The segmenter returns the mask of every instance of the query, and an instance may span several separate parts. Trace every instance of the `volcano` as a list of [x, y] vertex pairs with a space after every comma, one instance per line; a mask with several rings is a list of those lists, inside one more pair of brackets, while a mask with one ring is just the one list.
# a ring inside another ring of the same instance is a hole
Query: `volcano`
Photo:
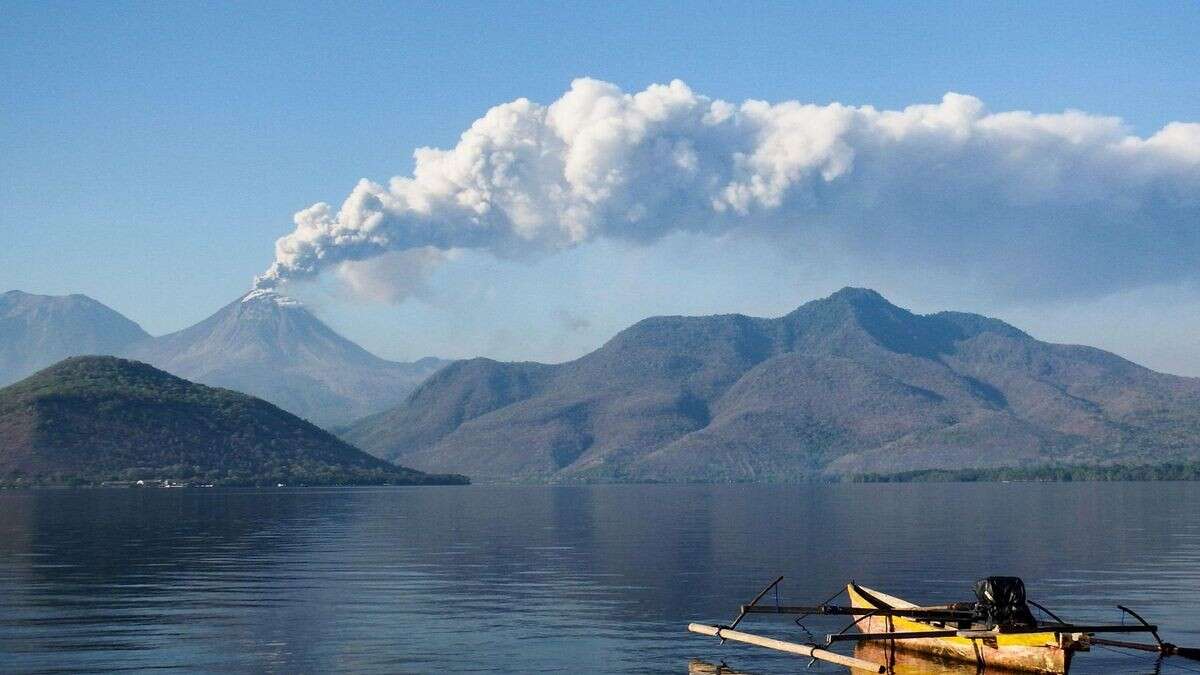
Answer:
[[139, 343], [121, 355], [143, 361], [190, 381], [237, 390], [263, 399], [325, 428], [335, 427], [398, 404], [422, 381], [447, 362], [432, 357], [410, 363], [392, 362], [376, 356], [332, 330], [295, 299], [273, 291], [255, 290], [224, 306], [213, 315], [189, 328]]

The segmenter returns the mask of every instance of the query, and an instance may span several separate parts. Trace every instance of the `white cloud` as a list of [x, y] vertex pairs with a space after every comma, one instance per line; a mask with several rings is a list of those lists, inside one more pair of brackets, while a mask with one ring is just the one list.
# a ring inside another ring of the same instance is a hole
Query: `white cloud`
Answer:
[[395, 303], [401, 302], [411, 296], [427, 294], [426, 278], [441, 263], [455, 256], [456, 250], [447, 251], [427, 246], [403, 250], [385, 252], [373, 257], [360, 260], [345, 260], [336, 266], [336, 275], [344, 289], [354, 296], [368, 300]]
[[[413, 175], [393, 177], [386, 186], [363, 179], [338, 209], [320, 202], [296, 214], [294, 231], [277, 241], [275, 262], [258, 282], [263, 285], [313, 277], [332, 267], [365, 293], [398, 299], [439, 260], [434, 250], [480, 249], [501, 257], [538, 256], [600, 238], [652, 243], [674, 230], [718, 234], [738, 227], [774, 236], [803, 235], [866, 262], [972, 276], [1005, 295], [1094, 295], [1147, 284], [1197, 279], [1200, 248], [1200, 124], [1174, 122], [1146, 139], [1132, 135], [1119, 119], [1072, 111], [1056, 114], [989, 112], [977, 98], [950, 93], [939, 102], [897, 110], [752, 100], [736, 105], [698, 95], [679, 80], [630, 94], [606, 82], [579, 78], [561, 98], [546, 107], [523, 99], [497, 106], [470, 126], [453, 149], [417, 149]], [[415, 258], [390, 257], [387, 274], [361, 274], [362, 262], [388, 252], [422, 250]]]

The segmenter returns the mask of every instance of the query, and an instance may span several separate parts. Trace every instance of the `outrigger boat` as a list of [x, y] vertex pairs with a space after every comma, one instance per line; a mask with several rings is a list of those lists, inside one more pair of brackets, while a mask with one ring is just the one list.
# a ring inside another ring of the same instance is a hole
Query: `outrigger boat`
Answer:
[[[1065, 621], [1041, 605], [1026, 598], [1024, 583], [1017, 577], [989, 577], [974, 584], [976, 601], [920, 606], [853, 582], [818, 606], [791, 606], [779, 604], [778, 587], [783, 577], [777, 578], [742, 609], [730, 625], [689, 624], [691, 632], [732, 640], [842, 665], [854, 670], [878, 673], [895, 672], [897, 651], [925, 654], [943, 660], [972, 664], [978, 669], [1020, 672], [1066, 674], [1075, 653], [1089, 651], [1094, 644], [1200, 659], [1200, 649], [1182, 648], [1160, 640], [1157, 628], [1128, 607], [1117, 607], [1135, 623], [1115, 625], [1077, 624]], [[797, 625], [807, 616], [853, 616], [853, 621], [840, 632], [826, 635], [823, 644], [789, 642], [738, 631], [737, 626], [747, 615], [765, 613], [794, 615]], [[835, 644], [847, 641], [884, 647], [877, 650], [859, 649], [853, 657], [829, 650]], [[1136, 642], [1096, 637], [1100, 634], [1122, 634], [1147, 632], [1155, 642]], [[844, 592], [849, 597], [849, 606], [829, 604]], [[758, 604], [774, 588], [775, 604]], [[1035, 619], [1031, 607], [1039, 610], [1046, 618]], [[885, 663], [866, 657], [883, 654]]]

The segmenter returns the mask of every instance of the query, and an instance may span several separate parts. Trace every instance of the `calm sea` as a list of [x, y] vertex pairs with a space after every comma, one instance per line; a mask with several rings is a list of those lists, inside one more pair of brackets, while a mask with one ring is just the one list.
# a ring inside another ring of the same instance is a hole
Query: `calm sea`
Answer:
[[[902, 485], [497, 487], [350, 489], [36, 491], [0, 493], [0, 670], [86, 672], [131, 669], [243, 672], [573, 672], [684, 673], [703, 669], [696, 659], [750, 673], [799, 673], [808, 662], [687, 634], [687, 621], [725, 622], [771, 578], [785, 574], [782, 601], [819, 602], [850, 579], [918, 601], [967, 600], [973, 579], [991, 574], [1022, 575], [1033, 598], [1071, 620], [1120, 621], [1114, 603], [1129, 604], [1165, 627], [1164, 639], [1200, 647], [1200, 483], [1110, 483], [1106, 484], [908, 484]], [[1079, 656], [1074, 673], [1155, 673], [1154, 658], [1098, 650]], [[784, 637], [804, 637], [800, 628], [773, 617], [751, 617], [743, 627]], [[1166, 660], [1160, 672], [1200, 672], [1200, 662]], [[807, 627], [818, 635], [835, 630], [844, 622], [812, 621]], [[815, 672], [847, 672], [818, 665]]]

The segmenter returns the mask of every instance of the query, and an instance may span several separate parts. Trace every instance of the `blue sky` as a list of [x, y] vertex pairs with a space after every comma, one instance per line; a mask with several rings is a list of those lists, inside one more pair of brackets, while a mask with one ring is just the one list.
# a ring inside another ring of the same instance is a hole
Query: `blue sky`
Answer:
[[[379, 181], [412, 172], [415, 147], [448, 148], [491, 107], [521, 97], [549, 105], [584, 75], [633, 92], [678, 78], [702, 95], [737, 103], [747, 99], [871, 105], [884, 110], [939, 101], [948, 90], [976, 96], [992, 111], [1058, 112], [1069, 109], [1122, 118], [1133, 135], [1149, 136], [1171, 121], [1200, 122], [1199, 4], [1002, 3], [908, 6], [869, 3], [675, 4], [375, 4], [7, 3], [0, 11], [0, 286], [44, 293], [84, 292], [114, 307], [157, 334], [185, 327], [239, 296], [272, 260], [273, 241], [292, 230], [292, 213], [320, 200], [338, 205], [361, 177]], [[601, 239], [552, 255], [514, 262], [474, 251], [434, 271], [417, 295], [397, 304], [355, 298], [323, 279], [291, 289], [339, 330], [385, 357], [415, 358], [425, 354], [554, 360], [578, 355], [648, 313], [779, 313], [844, 285], [871, 285], [900, 303], [925, 312], [952, 307], [996, 314], [1049, 339], [1097, 344], [1163, 370], [1200, 375], [1200, 294], [1187, 274], [1064, 292], [1000, 292], [985, 283], [956, 283], [953, 270], [925, 279], [923, 266], [875, 265], [869, 256], [813, 255], [811, 242], [736, 235], [720, 240], [682, 233], [645, 245]], [[1179, 228], [1200, 228], [1185, 210]]]

